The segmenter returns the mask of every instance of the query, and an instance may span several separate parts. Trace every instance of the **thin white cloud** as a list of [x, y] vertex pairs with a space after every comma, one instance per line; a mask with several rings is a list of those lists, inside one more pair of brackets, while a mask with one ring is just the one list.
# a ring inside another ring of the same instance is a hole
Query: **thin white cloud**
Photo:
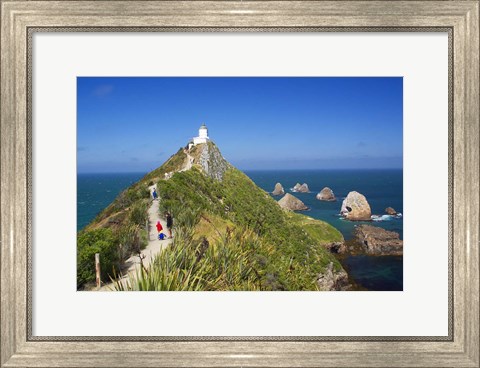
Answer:
[[106, 97], [108, 95], [112, 92], [114, 88], [113, 85], [110, 85], [106, 84], [104, 85], [100, 85], [96, 87], [93, 91], [93, 95], [100, 98]]

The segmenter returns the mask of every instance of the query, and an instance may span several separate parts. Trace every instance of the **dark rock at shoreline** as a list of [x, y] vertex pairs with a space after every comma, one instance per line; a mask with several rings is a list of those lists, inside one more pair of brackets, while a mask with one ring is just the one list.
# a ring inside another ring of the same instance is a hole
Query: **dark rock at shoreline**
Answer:
[[341, 254], [345, 253], [347, 250], [346, 244], [343, 242], [336, 242], [332, 243], [324, 245], [324, 246], [330, 253]]
[[303, 184], [297, 183], [292, 189], [293, 192], [308, 193], [310, 192], [308, 185], [305, 183]]
[[385, 213], [389, 215], [393, 215], [391, 216], [397, 215], [397, 212], [392, 207], [388, 207], [385, 209]]
[[308, 209], [308, 207], [300, 200], [292, 195], [288, 193], [278, 201], [278, 204], [284, 209], [295, 211], [309, 210]]
[[334, 201], [336, 200], [335, 196], [333, 192], [329, 187], [325, 187], [317, 194], [316, 198], [317, 200], [326, 201]]
[[364, 196], [356, 191], [351, 191], [353, 192], [349, 192], [347, 196], [342, 203], [341, 212], [342, 216], [349, 220], [356, 221], [371, 221], [371, 209], [369, 204]]
[[284, 189], [281, 183], [276, 183], [274, 189], [272, 193], [272, 195], [276, 196], [280, 195], [284, 195], [285, 193]]
[[357, 240], [368, 254], [375, 255], [403, 255], [403, 240], [399, 239], [399, 234], [395, 232], [385, 230], [382, 228], [369, 225], [360, 225], [355, 228], [354, 234]]
[[339, 271], [334, 271], [333, 262], [330, 262], [327, 267], [324, 273], [318, 275], [317, 280], [317, 285], [321, 291], [342, 291], [350, 289], [351, 286], [348, 279], [348, 274], [342, 269]]

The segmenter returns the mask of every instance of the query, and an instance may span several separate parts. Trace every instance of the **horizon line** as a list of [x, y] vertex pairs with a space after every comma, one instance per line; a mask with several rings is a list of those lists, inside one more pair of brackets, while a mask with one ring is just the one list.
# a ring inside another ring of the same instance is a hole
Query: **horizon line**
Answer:
[[[383, 168], [311, 168], [289, 169], [278, 169], [274, 168], [256, 169], [237, 169], [243, 172], [248, 171], [275, 171], [279, 172], [298, 171], [364, 171], [368, 170], [372, 171], [389, 170], [402, 170], [403, 172], [403, 167], [385, 167]], [[156, 169], [148, 171], [84, 171], [78, 172], [77, 170], [77, 175], [82, 174], [141, 174], [145, 175]]]

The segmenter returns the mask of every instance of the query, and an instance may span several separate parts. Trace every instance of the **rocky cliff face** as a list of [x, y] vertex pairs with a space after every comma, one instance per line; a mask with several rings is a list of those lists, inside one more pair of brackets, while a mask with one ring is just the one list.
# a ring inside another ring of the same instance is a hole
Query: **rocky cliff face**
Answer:
[[371, 209], [369, 204], [364, 196], [356, 191], [353, 191], [348, 193], [347, 197], [344, 200], [341, 207], [341, 213], [346, 219], [354, 221], [371, 221]]
[[343, 269], [336, 271], [334, 270], [333, 263], [329, 263], [324, 273], [318, 275], [317, 282], [318, 287], [322, 291], [344, 291], [350, 289], [351, 285], [349, 284], [348, 275]]
[[201, 151], [198, 164], [200, 165], [202, 170], [207, 176], [217, 180], [222, 181], [224, 175], [227, 170], [232, 167], [223, 157], [219, 150], [217, 146], [211, 142], [205, 143], [207, 144], [202, 144]]

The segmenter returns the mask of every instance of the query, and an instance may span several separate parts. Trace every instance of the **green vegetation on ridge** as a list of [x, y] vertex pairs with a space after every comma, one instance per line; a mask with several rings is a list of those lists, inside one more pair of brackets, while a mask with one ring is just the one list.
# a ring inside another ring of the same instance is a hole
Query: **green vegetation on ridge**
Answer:
[[[176, 219], [187, 208], [197, 211], [207, 218], [214, 218], [218, 229], [222, 220], [226, 223], [234, 224], [235, 231], [251, 234], [256, 237], [256, 245], [248, 258], [248, 262], [255, 270], [258, 281], [257, 285], [262, 290], [316, 290], [316, 276], [322, 272], [329, 263], [333, 262], [336, 270], [341, 268], [338, 261], [320, 245], [344, 240], [342, 235], [331, 226], [323, 222], [298, 214], [284, 212], [271, 196], [259, 188], [243, 173], [235, 169], [227, 170], [222, 182], [207, 177], [194, 167], [192, 170], [175, 174], [171, 179], [159, 182], [157, 187], [162, 196], [161, 206], [165, 209], [171, 211]], [[226, 232], [219, 231], [217, 238], [223, 239]], [[305, 229], [303, 222], [309, 222]], [[198, 244], [202, 239], [195, 239]], [[212, 236], [208, 241], [214, 240]]]
[[[222, 169], [222, 180], [217, 180], [204, 173], [201, 165], [194, 165], [190, 170], [178, 172], [185, 164], [187, 156], [182, 148], [165, 163], [126, 190], [91, 223], [78, 237], [77, 262], [77, 282], [79, 286], [94, 279], [93, 256], [97, 251], [107, 258], [102, 268], [108, 278], [117, 272], [119, 264], [132, 254], [138, 252], [147, 242], [143, 225], [147, 218], [149, 186], [155, 184], [161, 198], [160, 211], [170, 211], [174, 219], [174, 244], [159, 253], [148, 267], [137, 270], [135, 275], [130, 274], [126, 281], [115, 285], [116, 290], [317, 290], [317, 276], [324, 272], [329, 263], [333, 263], [335, 272], [341, 270], [341, 264], [321, 245], [344, 241], [339, 231], [327, 223], [296, 213], [284, 211], [270, 195], [255, 185], [253, 181], [240, 171], [227, 164], [214, 144], [209, 143], [210, 160], [214, 157], [209, 169]], [[190, 153], [197, 164], [201, 153], [200, 146], [196, 146]], [[165, 180], [165, 173], [175, 172], [170, 179]]]
[[177, 153], [173, 155], [160, 167], [152, 171], [145, 176], [141, 181], [145, 183], [152, 184], [160, 179], [164, 179], [165, 174], [171, 172], [177, 171], [184, 166], [187, 156], [185, 153], [183, 148], [180, 148]]

